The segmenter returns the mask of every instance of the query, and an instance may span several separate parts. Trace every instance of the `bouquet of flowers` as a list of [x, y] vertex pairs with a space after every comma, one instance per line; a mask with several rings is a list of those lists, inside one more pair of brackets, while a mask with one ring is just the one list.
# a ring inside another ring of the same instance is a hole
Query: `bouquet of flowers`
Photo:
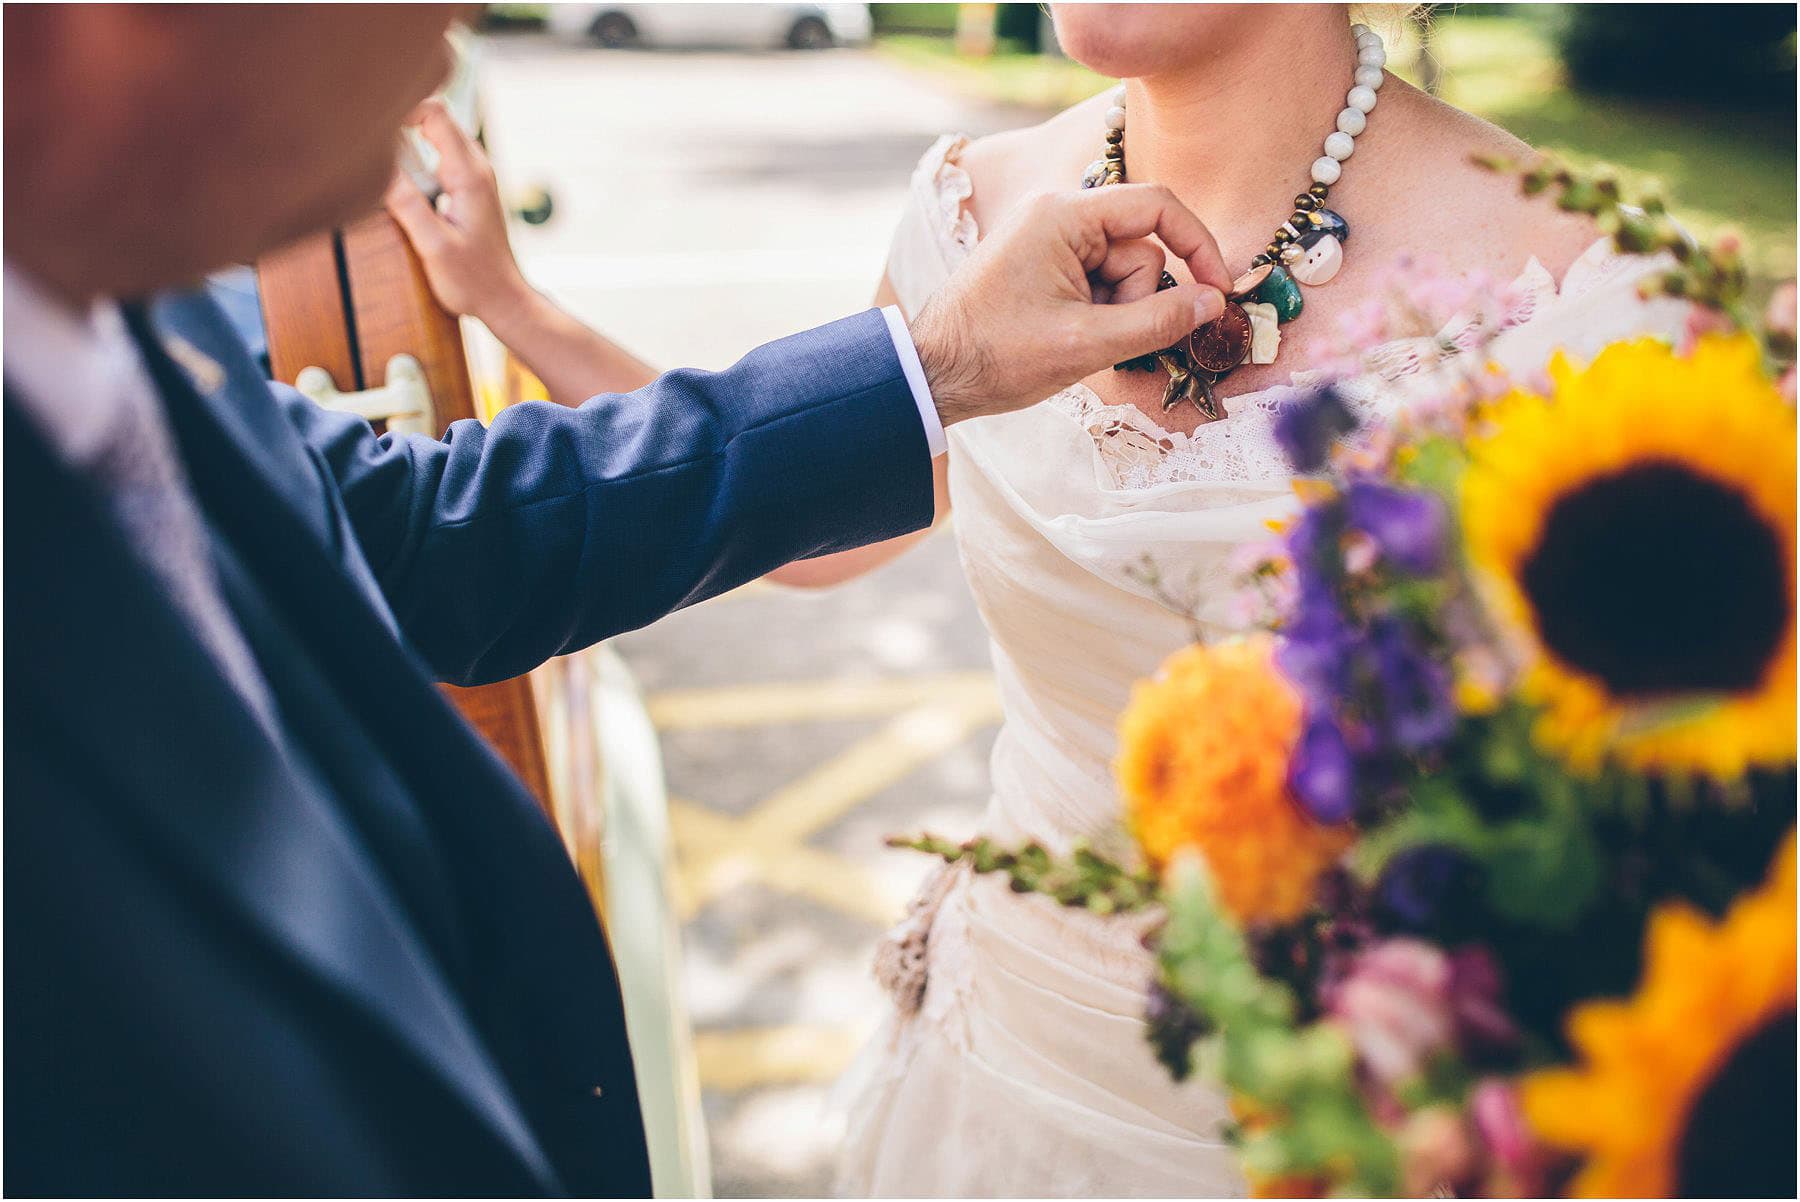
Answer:
[[1278, 416], [1277, 435], [1299, 475], [1300, 511], [1247, 574], [1244, 594], [1264, 612], [1263, 633], [1181, 651], [1137, 691], [1122, 720], [1117, 774], [1137, 861], [925, 838], [894, 841], [1010, 876], [1014, 888], [1099, 911], [1159, 912], [1147, 1026], [1160, 1059], [1178, 1079], [1198, 1072], [1230, 1092], [1245, 1169], [1260, 1194], [1791, 1195], [1795, 1185], [1795, 541], [1794, 289], [1785, 287], [1761, 323], [1744, 312], [1744, 271], [1734, 242], [1694, 247], [1655, 205], [1626, 208], [1614, 183], [1547, 164], [1516, 168], [1523, 185], [1610, 225], [1620, 250], [1668, 258], [1646, 286], [1696, 302], [1685, 343], [1616, 342], [1583, 364], [1559, 357], [1534, 379], [1503, 376], [1480, 353], [1480, 339], [1442, 348], [1450, 365], [1429, 401], [1384, 430], [1366, 431], [1331, 384], [1297, 396]]

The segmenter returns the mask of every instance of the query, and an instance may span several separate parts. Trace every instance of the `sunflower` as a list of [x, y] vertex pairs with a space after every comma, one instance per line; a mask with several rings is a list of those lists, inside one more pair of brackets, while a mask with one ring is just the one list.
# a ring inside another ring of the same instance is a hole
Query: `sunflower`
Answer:
[[1722, 921], [1715, 922], [1681, 902], [1654, 911], [1646, 931], [1644, 972], [1636, 995], [1628, 1001], [1591, 1002], [1575, 1008], [1567, 1025], [1572, 1044], [1585, 1059], [1580, 1067], [1544, 1070], [1524, 1079], [1521, 1100], [1528, 1121], [1548, 1144], [1578, 1153], [1586, 1159], [1570, 1187], [1579, 1196], [1791, 1196], [1794, 1190], [1796, 901], [1795, 841], [1791, 828], [1763, 884], [1739, 898]]
[[1551, 397], [1514, 392], [1493, 407], [1490, 432], [1474, 441], [1461, 495], [1465, 540], [1472, 566], [1495, 611], [1518, 633], [1525, 665], [1520, 693], [1543, 709], [1539, 740], [1580, 770], [1591, 770], [1608, 754], [1639, 770], [1688, 770], [1728, 780], [1751, 766], [1791, 763], [1795, 749], [1795, 417], [1761, 369], [1756, 345], [1746, 336], [1703, 338], [1688, 357], [1650, 339], [1613, 344], [1582, 370], [1559, 355], [1551, 366]]
[[1121, 721], [1117, 777], [1134, 835], [1153, 864], [1165, 866], [1182, 850], [1194, 849], [1205, 859], [1223, 907], [1240, 921], [1288, 921], [1309, 907], [1317, 879], [1349, 845], [1349, 829], [1328, 828], [1312, 820], [1288, 792], [1288, 763], [1300, 729], [1301, 700], [1273, 665], [1271, 638], [1261, 636], [1243, 641], [1187, 648], [1170, 658], [1156, 678], [1140, 683]]

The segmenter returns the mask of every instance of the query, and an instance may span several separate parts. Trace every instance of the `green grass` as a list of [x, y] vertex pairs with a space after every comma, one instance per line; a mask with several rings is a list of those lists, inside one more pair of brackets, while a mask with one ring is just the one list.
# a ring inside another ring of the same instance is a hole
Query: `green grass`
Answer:
[[1099, 75], [1074, 62], [1052, 56], [1002, 52], [986, 60], [959, 57], [954, 51], [950, 38], [907, 34], [880, 38], [876, 44], [878, 51], [895, 62], [933, 75], [955, 89], [980, 100], [1025, 109], [1045, 115], [1067, 107], [1098, 92], [1115, 81]]
[[872, 23], [876, 36], [907, 33], [937, 33], [947, 35], [953, 32], [956, 26], [958, 5], [953, 3], [878, 3], [871, 6]]
[[[1578, 94], [1568, 90], [1553, 40], [1554, 5], [1503, 15], [1452, 15], [1440, 21], [1435, 42], [1444, 99], [1506, 128], [1530, 144], [1581, 165], [1609, 164], [1631, 190], [1659, 190], [1685, 225], [1704, 239], [1730, 227], [1745, 235], [1758, 293], [1795, 273], [1795, 129], [1792, 111], [1775, 114], [1656, 104]], [[948, 39], [897, 35], [878, 42], [879, 51], [900, 64], [932, 73], [950, 86], [980, 99], [1048, 113], [1091, 95], [1111, 82], [1070, 61], [1050, 57], [1003, 53], [985, 61], [957, 58]], [[1410, 30], [1390, 44], [1390, 68], [1417, 84], [1417, 35]]]
[[[1704, 238], [1730, 227], [1745, 235], [1760, 286], [1795, 274], [1795, 129], [1792, 108], [1783, 113], [1734, 111], [1583, 95], [1569, 91], [1544, 22], [1514, 17], [1462, 16], [1442, 23], [1436, 54], [1444, 67], [1442, 97], [1499, 125], [1539, 149], [1554, 152], [1580, 165], [1609, 164], [1630, 188], [1659, 190], [1685, 225]], [[1402, 52], [1395, 60], [1411, 65], [1414, 55]], [[1412, 70], [1399, 72], [1417, 82]]]

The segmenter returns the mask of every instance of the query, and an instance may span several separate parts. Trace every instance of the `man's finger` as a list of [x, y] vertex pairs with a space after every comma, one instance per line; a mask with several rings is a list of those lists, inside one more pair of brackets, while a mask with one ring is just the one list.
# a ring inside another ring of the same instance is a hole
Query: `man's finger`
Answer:
[[1098, 343], [1097, 350], [1109, 363], [1148, 354], [1174, 344], [1198, 326], [1214, 319], [1223, 311], [1225, 300], [1223, 292], [1206, 284], [1185, 284], [1127, 303], [1092, 306], [1082, 317], [1087, 334]]
[[439, 156], [437, 176], [447, 189], [457, 190], [481, 183], [484, 177], [485, 164], [480, 151], [451, 115], [447, 107], [440, 101], [426, 101], [416, 110], [420, 131]]
[[1090, 273], [1099, 283], [1105, 285], [1110, 303], [1129, 303], [1153, 294], [1157, 289], [1166, 261], [1166, 252], [1160, 245], [1147, 239], [1111, 242], [1102, 263]]
[[1121, 185], [1090, 188], [1071, 198], [1070, 210], [1085, 236], [1079, 244], [1091, 248], [1087, 270], [1097, 267], [1112, 242], [1154, 235], [1187, 264], [1196, 282], [1211, 285], [1222, 292], [1230, 290], [1232, 279], [1210, 230], [1168, 189], [1160, 185]]
[[436, 246], [443, 238], [442, 220], [424, 194], [405, 172], [400, 171], [395, 174], [384, 197], [385, 206], [414, 246], [422, 250]]

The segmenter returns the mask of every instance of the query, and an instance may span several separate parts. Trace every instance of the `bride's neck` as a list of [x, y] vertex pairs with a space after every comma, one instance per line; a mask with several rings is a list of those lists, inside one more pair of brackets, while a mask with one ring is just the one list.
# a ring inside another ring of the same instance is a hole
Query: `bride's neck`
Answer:
[[1230, 228], [1234, 222], [1269, 220], [1271, 204], [1284, 217], [1289, 199], [1311, 182], [1309, 170], [1344, 103], [1356, 63], [1356, 50], [1341, 5], [1284, 4], [1266, 6], [1239, 38], [1205, 50], [1178, 69], [1128, 80], [1126, 162], [1130, 180], [1168, 185], [1210, 225]]

